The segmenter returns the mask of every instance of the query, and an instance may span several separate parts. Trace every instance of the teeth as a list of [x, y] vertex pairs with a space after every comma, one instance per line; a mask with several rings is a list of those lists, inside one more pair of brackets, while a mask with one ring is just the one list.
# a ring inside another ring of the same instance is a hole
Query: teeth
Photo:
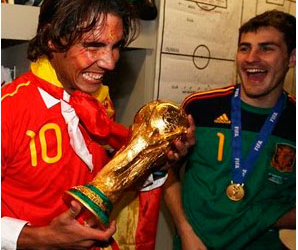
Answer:
[[83, 77], [88, 80], [100, 80], [102, 78], [102, 74], [88, 73], [83, 73]]
[[258, 69], [247, 69], [247, 71], [246, 69], [247, 73], [264, 73], [265, 71], [266, 70]]

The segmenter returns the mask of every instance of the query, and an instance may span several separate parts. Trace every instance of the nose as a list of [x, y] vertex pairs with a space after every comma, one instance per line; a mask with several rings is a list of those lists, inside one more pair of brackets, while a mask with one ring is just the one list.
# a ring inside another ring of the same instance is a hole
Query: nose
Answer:
[[117, 62], [119, 58], [119, 53], [118, 53], [112, 49], [107, 48], [98, 55], [98, 58], [97, 63], [98, 67], [108, 70], [112, 70], [114, 69]]
[[254, 48], [250, 50], [247, 55], [246, 60], [248, 62], [255, 62], [260, 60], [259, 56], [259, 52], [258, 49], [254, 49]]

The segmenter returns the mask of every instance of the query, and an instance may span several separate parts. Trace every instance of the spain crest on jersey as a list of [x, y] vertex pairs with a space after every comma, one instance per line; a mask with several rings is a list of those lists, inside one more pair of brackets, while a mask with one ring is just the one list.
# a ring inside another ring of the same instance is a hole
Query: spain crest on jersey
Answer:
[[295, 147], [292, 147], [294, 146], [287, 144], [279, 143], [277, 144], [276, 145], [275, 153], [274, 155], [271, 162], [271, 166], [277, 169], [278, 171], [283, 172], [291, 172], [293, 169], [295, 162], [296, 154]]

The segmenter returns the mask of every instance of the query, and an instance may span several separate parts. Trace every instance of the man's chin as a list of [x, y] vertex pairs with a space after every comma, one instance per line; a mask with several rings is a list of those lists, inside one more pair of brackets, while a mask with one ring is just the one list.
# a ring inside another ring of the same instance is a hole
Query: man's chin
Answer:
[[263, 87], [263, 84], [247, 84], [245, 85], [246, 84], [242, 85], [242, 91], [244, 91], [246, 95], [247, 96], [251, 98], [256, 98], [261, 97], [267, 94]]
[[97, 92], [99, 89], [101, 84], [97, 84], [99, 85], [95, 85], [91, 87], [80, 88], [79, 90], [88, 94], [92, 94]]

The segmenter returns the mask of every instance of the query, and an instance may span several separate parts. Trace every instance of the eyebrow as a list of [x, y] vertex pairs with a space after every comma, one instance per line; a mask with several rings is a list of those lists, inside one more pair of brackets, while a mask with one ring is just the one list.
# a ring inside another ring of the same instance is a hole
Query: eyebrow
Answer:
[[[280, 45], [278, 43], [274, 42], [262, 42], [257, 44], [259, 45], [257, 46], [269, 46], [267, 45], [271, 46], [275, 46], [280, 47]], [[238, 48], [240, 46], [251, 46], [251, 43], [247, 42], [242, 42], [238, 44]]]
[[[84, 41], [81, 43], [85, 46], [104, 46], [107, 44], [103, 41], [95, 41], [89, 40], [91, 41], [86, 40], [88, 41]], [[124, 45], [125, 41], [126, 40], [122, 39], [120, 40], [113, 45], [115, 46]]]
[[92, 41], [83, 41], [83, 45], [86, 46], [98, 46], [105, 45], [105, 43], [104, 42]]

